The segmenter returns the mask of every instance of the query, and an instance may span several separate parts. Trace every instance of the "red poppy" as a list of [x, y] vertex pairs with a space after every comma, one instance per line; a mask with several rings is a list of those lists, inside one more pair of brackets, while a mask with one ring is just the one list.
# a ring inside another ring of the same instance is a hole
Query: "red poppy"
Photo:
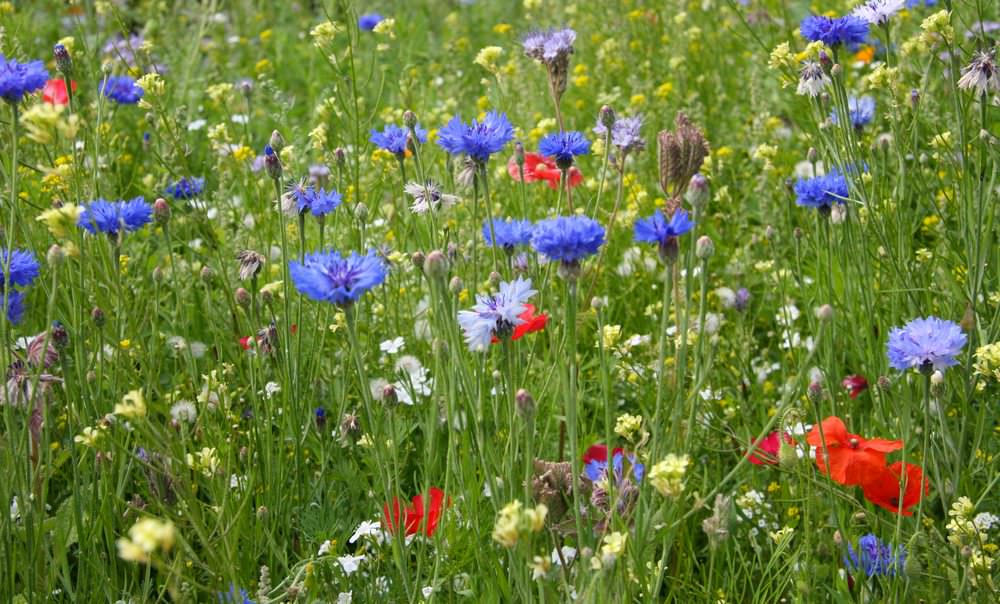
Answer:
[[[513, 340], [517, 340], [527, 334], [543, 330], [547, 323], [549, 317], [544, 313], [536, 315], [534, 306], [529, 304], [525, 304], [525, 311], [520, 314], [519, 318], [525, 322], [516, 326], [511, 338]], [[496, 336], [492, 336], [492, 343], [499, 343], [500, 341]]]
[[[749, 462], [758, 465], [773, 465], [778, 463], [778, 457], [781, 440], [779, 436], [779, 431], [773, 431], [758, 442], [751, 438], [752, 449], [747, 453]], [[794, 440], [786, 431], [783, 436], [785, 442], [790, 445], [794, 444]]]
[[[906, 516], [912, 515], [910, 508], [918, 503], [923, 495], [929, 494], [930, 490], [929, 481], [923, 476], [922, 467], [911, 464], [905, 464], [905, 477], [903, 462], [899, 461], [887, 467], [883, 467], [879, 473], [870, 474], [867, 482], [862, 485], [864, 495], [867, 500], [878, 506], [895, 513], [900, 513]], [[899, 499], [902, 484], [904, 480], [902, 506]]]
[[[589, 464], [591, 461], [608, 462], [609, 458], [607, 445], [602, 444], [595, 444], [588, 448], [584, 454], [582, 460], [584, 465]], [[619, 447], [612, 450], [612, 454], [611, 457], [620, 453], [623, 453], [623, 449]]]
[[[553, 159], [542, 156], [538, 153], [531, 152], [525, 154], [524, 173], [524, 182], [528, 183], [544, 180], [552, 190], [558, 189], [562, 174]], [[583, 181], [582, 173], [575, 167], [571, 167], [569, 171], [569, 187], [575, 187]], [[521, 181], [519, 168], [515, 159], [511, 158], [507, 166], [509, 175], [516, 181]]]
[[239, 342], [241, 346], [244, 350], [250, 350], [252, 346], [255, 341], [255, 336], [245, 336], [241, 338], [240, 337]]
[[[419, 494], [413, 497], [411, 504], [403, 510], [405, 531], [406, 536], [413, 535], [423, 530], [428, 537], [433, 535], [438, 525], [441, 514], [445, 506], [445, 499], [444, 492], [435, 486], [429, 489], [430, 502], [426, 512], [426, 521], [423, 495]], [[388, 503], [383, 506], [384, 520], [390, 533], [395, 531], [400, 522], [400, 503], [398, 498], [394, 498], [392, 504], [393, 510], [391, 519]]]
[[[42, 90], [42, 100], [47, 103], [55, 105], [68, 105], [69, 99], [67, 92], [65, 80], [61, 79], [49, 79], [46, 83]], [[75, 81], [71, 81], [71, 87], [74, 92], [78, 89]]]
[[853, 375], [849, 375], [843, 378], [842, 385], [848, 392], [850, 398], [855, 399], [865, 390], [870, 386], [865, 376], [855, 374]]
[[[903, 448], [903, 442], [898, 440], [873, 439], [867, 440], [860, 436], [848, 433], [845, 425], [839, 417], [831, 416], [822, 421], [822, 439], [820, 433], [820, 426], [814, 426], [807, 436], [807, 442], [818, 449], [822, 448], [824, 438], [827, 450], [825, 454], [818, 450], [816, 454], [816, 465], [823, 474], [829, 473], [831, 479], [843, 485], [858, 485], [866, 483], [870, 477], [878, 476], [885, 468], [885, 454]], [[824, 459], [829, 456], [829, 472]]]

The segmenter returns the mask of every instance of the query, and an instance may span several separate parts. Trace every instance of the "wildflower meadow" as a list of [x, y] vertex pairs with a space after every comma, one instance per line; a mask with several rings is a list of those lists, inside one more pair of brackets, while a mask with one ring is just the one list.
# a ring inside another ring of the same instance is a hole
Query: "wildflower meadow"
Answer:
[[1000, 601], [1000, 86], [1000, 4], [992, 0], [305, 0], [31, 0], [0, 3], [0, 366], [0, 602], [224, 603], [485, 602], [931, 603]]

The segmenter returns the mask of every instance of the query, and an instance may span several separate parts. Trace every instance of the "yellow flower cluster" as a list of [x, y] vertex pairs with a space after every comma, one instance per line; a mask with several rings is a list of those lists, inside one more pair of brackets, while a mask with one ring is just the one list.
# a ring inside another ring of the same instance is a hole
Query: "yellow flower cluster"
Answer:
[[503, 546], [510, 548], [515, 546], [522, 536], [543, 530], [548, 510], [544, 504], [539, 504], [533, 509], [524, 508], [519, 499], [509, 503], [500, 510], [497, 517], [492, 535], [494, 540]]
[[32, 106], [22, 113], [20, 120], [21, 124], [25, 129], [26, 136], [31, 140], [43, 145], [53, 144], [57, 138], [74, 139], [80, 127], [79, 117], [75, 114], [64, 117], [65, 106], [46, 103], [40, 103]]
[[1000, 342], [993, 342], [979, 347], [975, 352], [975, 357], [974, 368], [976, 374], [1000, 382]]
[[170, 551], [175, 541], [175, 529], [173, 523], [169, 521], [163, 521], [153, 518], [145, 518], [136, 522], [129, 530], [129, 537], [118, 539], [117, 544], [119, 556], [124, 560], [132, 562], [148, 563], [152, 554], [158, 551], [165, 553]]
[[147, 410], [146, 404], [141, 390], [136, 389], [131, 391], [124, 395], [121, 402], [115, 405], [113, 413], [120, 416], [131, 419], [135, 419], [145, 417]]
[[627, 533], [615, 531], [607, 534], [604, 538], [600, 550], [600, 555], [592, 557], [590, 565], [593, 570], [610, 567], [620, 555], [624, 552], [627, 541]]
[[209, 477], [213, 476], [220, 464], [215, 448], [205, 447], [198, 451], [194, 454], [188, 453], [185, 458], [187, 466], [196, 471], [201, 472], [204, 476]]
[[649, 474], [649, 479], [654, 488], [664, 497], [677, 498], [684, 490], [683, 479], [690, 461], [687, 455], [668, 454], [663, 460], [652, 467]]

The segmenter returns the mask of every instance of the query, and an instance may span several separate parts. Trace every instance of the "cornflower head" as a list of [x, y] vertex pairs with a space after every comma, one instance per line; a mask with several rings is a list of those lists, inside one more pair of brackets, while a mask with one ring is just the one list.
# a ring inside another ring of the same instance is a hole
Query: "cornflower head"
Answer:
[[825, 215], [829, 213], [834, 203], [843, 204], [848, 197], [849, 192], [846, 178], [836, 170], [832, 170], [827, 174], [806, 179], [798, 179], [794, 186], [797, 205], [815, 208]]
[[[860, 130], [874, 120], [876, 104], [873, 97], [867, 95], [860, 97], [850, 97], [848, 100], [848, 113], [851, 124], [855, 129]], [[832, 110], [830, 116], [834, 124], [838, 123], [838, 116], [836, 110]]]
[[853, 10], [851, 14], [869, 24], [869, 25], [882, 26], [888, 23], [889, 19], [903, 8], [906, 0], [868, 0]]
[[103, 199], [98, 199], [88, 204], [80, 214], [77, 222], [78, 226], [93, 234], [101, 232], [111, 236], [116, 236], [123, 232], [134, 232], [152, 220], [153, 208], [140, 196], [130, 200], [124, 201], [110, 202]]
[[[645, 142], [641, 134], [643, 119], [641, 115], [626, 117], [616, 117], [610, 127], [611, 142], [623, 155], [633, 151], [640, 151], [645, 148]], [[601, 136], [606, 136], [609, 130], [599, 114], [596, 126], [593, 128], [593, 132]]]
[[494, 336], [500, 339], [509, 339], [513, 334], [515, 328], [526, 321], [520, 317], [527, 308], [525, 304], [536, 292], [532, 287], [532, 280], [519, 277], [513, 281], [500, 283], [497, 295], [477, 295], [475, 304], [471, 310], [463, 310], [458, 313], [458, 321], [464, 333], [464, 337], [470, 351], [479, 352], [488, 350]]
[[904, 568], [906, 553], [904, 546], [899, 545], [894, 553], [892, 546], [884, 543], [872, 534], [868, 534], [858, 539], [858, 546], [856, 550], [849, 542], [847, 546], [847, 553], [844, 558], [844, 563], [849, 571], [862, 572], [868, 577], [877, 576], [894, 576]]
[[584, 216], [575, 215], [571, 216], [559, 216], [541, 221], [535, 224], [532, 235], [531, 244], [534, 250], [552, 260], [561, 262], [565, 277], [574, 278], [578, 271], [580, 261], [596, 253], [605, 240], [605, 229], [597, 221]]
[[539, 143], [539, 151], [542, 155], [554, 158], [558, 167], [565, 172], [572, 165], [575, 156], [590, 153], [590, 142], [579, 131], [564, 131], [550, 134], [541, 139]]
[[800, 25], [800, 31], [803, 37], [811, 42], [819, 41], [832, 48], [836, 48], [842, 45], [850, 45], [863, 43], [867, 38], [869, 27], [868, 23], [859, 17], [851, 15], [836, 18], [812, 15], [804, 18]]
[[202, 193], [204, 189], [205, 179], [200, 177], [183, 177], [165, 188], [165, 192], [178, 200], [191, 199], [196, 197]]
[[514, 130], [505, 113], [498, 113], [494, 111], [488, 113], [482, 121], [474, 120], [467, 124], [463, 122], [459, 116], [455, 116], [439, 131], [437, 142], [444, 150], [453, 155], [465, 154], [480, 164], [486, 163], [491, 155], [500, 151], [514, 137]]
[[9, 59], [0, 53], [0, 97], [11, 104], [17, 104], [26, 96], [44, 87], [49, 77], [49, 73], [41, 60], [32, 61], [25, 63], [21, 63], [13, 59]]
[[446, 208], [451, 206], [458, 202], [458, 196], [443, 193], [438, 184], [430, 180], [423, 183], [409, 182], [404, 187], [404, 192], [413, 198], [413, 202], [410, 206], [411, 212], [419, 214], [438, 209], [440, 207]]
[[380, 13], [369, 13], [360, 16], [358, 20], [358, 26], [361, 31], [373, 31], [375, 28], [384, 18]]
[[923, 318], [914, 319], [901, 328], [893, 328], [890, 332], [887, 344], [887, 355], [891, 366], [899, 371], [915, 368], [928, 375], [935, 370], [943, 370], [958, 363], [956, 358], [966, 343], [967, 336], [956, 323], [931, 316]]
[[317, 218], [322, 217], [336, 209], [342, 202], [342, 196], [335, 190], [327, 190], [313, 186], [306, 186], [301, 183], [295, 183], [290, 190], [291, 197], [295, 202], [298, 214], [309, 212]]
[[31, 251], [18, 249], [11, 250], [0, 250], [0, 293], [10, 286], [26, 287], [31, 285], [38, 276], [40, 266]]
[[5, 292], [0, 292], [0, 301], [6, 295], [7, 301], [5, 312], [7, 319], [13, 326], [19, 324], [23, 317], [25, 310], [24, 300], [25, 293], [12, 289]]
[[815, 61], [805, 61], [800, 70], [800, 79], [796, 91], [798, 95], [805, 95], [811, 97], [816, 97], [820, 95], [827, 86], [831, 84], [831, 80], [820, 63]]
[[505, 219], [493, 219], [492, 224], [492, 230], [489, 220], [483, 223], [482, 232], [486, 245], [490, 247], [497, 246], [503, 248], [508, 254], [512, 254], [516, 246], [530, 244], [533, 228], [531, 221], [527, 220]]
[[302, 262], [292, 260], [289, 264], [290, 275], [297, 290], [313, 300], [335, 304], [339, 306], [350, 306], [369, 290], [385, 281], [388, 273], [387, 266], [374, 250], [370, 250], [365, 256], [352, 251], [349, 256], [343, 256], [338, 252], [332, 251], [307, 254]]
[[977, 51], [968, 65], [962, 69], [962, 75], [958, 82], [958, 86], [965, 90], [973, 90], [980, 96], [986, 95], [989, 90], [1000, 91], [1000, 67], [995, 63], [995, 50]]
[[[406, 152], [408, 139], [410, 133], [409, 129], [391, 124], [387, 124], [384, 128], [382, 132], [375, 130], [371, 130], [370, 141], [377, 146], [382, 149], [392, 153], [398, 157], [404, 156]], [[427, 143], [427, 131], [418, 125], [413, 128], [418, 142], [423, 143]]]
[[106, 97], [113, 100], [119, 104], [136, 104], [142, 98], [144, 91], [136, 82], [133, 78], [126, 76], [108, 76], [101, 83], [99, 88], [101, 93]]
[[658, 245], [661, 259], [665, 262], [670, 263], [677, 259], [678, 251], [677, 238], [691, 231], [695, 227], [695, 222], [689, 219], [687, 211], [681, 208], [675, 211], [668, 220], [659, 208], [648, 218], [636, 220], [634, 227], [634, 237], [636, 241], [641, 242], [654, 243]]
[[587, 461], [583, 469], [584, 476], [593, 483], [600, 483], [606, 485], [613, 477], [615, 486], [620, 486], [625, 478], [623, 465], [626, 458], [629, 462], [635, 482], [641, 482], [645, 473], [645, 465], [637, 461], [635, 454], [628, 455], [617, 449], [611, 456], [610, 472], [607, 458], [594, 458]]

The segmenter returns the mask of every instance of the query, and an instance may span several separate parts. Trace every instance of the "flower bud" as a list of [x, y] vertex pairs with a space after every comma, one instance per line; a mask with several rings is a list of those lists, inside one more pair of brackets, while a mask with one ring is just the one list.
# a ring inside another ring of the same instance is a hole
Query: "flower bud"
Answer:
[[520, 389], [516, 392], [515, 399], [518, 414], [519, 413], [525, 420], [531, 418], [534, 414], [536, 405], [535, 401], [529, 392], [524, 389]]
[[814, 312], [817, 319], [821, 321], [828, 321], [832, 320], [834, 314], [834, 310], [832, 306], [828, 304], [825, 304], [817, 308], [816, 308]]
[[778, 454], [779, 465], [785, 468], [789, 468], [798, 463], [799, 459], [795, 446], [781, 439]]
[[215, 274], [213, 269], [208, 266], [204, 266], [200, 272], [200, 277], [202, 281], [206, 284], [210, 284], [214, 280]]
[[515, 162], [519, 167], [523, 167], [525, 162], [525, 150], [523, 144], [519, 141], [517, 141], [514, 146], [514, 156]]
[[909, 98], [911, 106], [914, 110], [918, 106], [921, 96], [919, 89], [914, 88], [911, 89]]
[[809, 163], [816, 163], [818, 156], [818, 152], [814, 147], [810, 147], [807, 152], [806, 156]]
[[71, 74], [73, 70], [73, 64], [71, 56], [67, 48], [62, 44], [56, 44], [53, 49], [53, 53], [58, 70], [65, 75]]
[[265, 147], [265, 165], [266, 171], [269, 177], [275, 180], [281, 179], [282, 173], [282, 167], [278, 155], [272, 146], [269, 145]]
[[457, 295], [464, 289], [464, 284], [461, 278], [457, 276], [454, 276], [449, 283], [449, 290], [452, 294]]
[[53, 244], [49, 249], [47, 253], [47, 261], [50, 266], [56, 267], [62, 264], [65, 259], [66, 254], [63, 248], [57, 244]]
[[835, 78], [839, 77], [842, 73], [843, 69], [839, 63], [832, 65], [830, 72], [831, 76]]
[[944, 381], [944, 377], [943, 373], [939, 370], [935, 370], [931, 375], [930, 379], [932, 386], [940, 386]]
[[709, 197], [709, 189], [708, 182], [704, 175], [697, 173], [690, 178], [687, 190], [684, 195], [685, 199], [691, 206], [697, 210], [703, 208]]
[[436, 278], [441, 278], [445, 276], [449, 269], [448, 260], [444, 253], [439, 250], [432, 250], [427, 256], [423, 264], [424, 271], [429, 277]]
[[369, 213], [367, 206], [363, 203], [360, 202], [355, 205], [354, 212], [355, 217], [358, 221], [363, 222], [367, 219]]
[[156, 266], [153, 270], [151, 276], [154, 283], [162, 283], [164, 279], [164, 272], [160, 266]]
[[492, 271], [489, 275], [488, 279], [490, 284], [494, 287], [498, 286], [501, 281], [502, 281], [502, 277], [498, 271]]
[[339, 429], [341, 438], [342, 440], [347, 441], [356, 442], [361, 434], [360, 423], [358, 417], [352, 414], [344, 414], [341, 421]]
[[766, 239], [773, 240], [775, 236], [776, 232], [773, 226], [769, 224], [765, 228], [764, 234]]
[[338, 166], [342, 167], [346, 165], [346, 153], [345, 149], [341, 147], [337, 147], [334, 151], [334, 156], [335, 162]]
[[168, 202], [163, 198], [157, 198], [153, 205], [153, 215], [157, 224], [163, 225], [167, 223], [171, 216], [171, 211]]
[[281, 153], [285, 146], [286, 142], [285, 140], [278, 130], [273, 130], [269, 140], [269, 146], [277, 153]]
[[604, 298], [596, 296], [591, 299], [591, 308], [598, 311], [604, 308], [606, 304]]
[[245, 308], [250, 306], [251, 300], [251, 295], [244, 287], [240, 287], [236, 289], [234, 296], [236, 303], [240, 306]]
[[413, 266], [417, 269], [423, 271], [425, 263], [426, 258], [423, 252], [417, 251], [412, 253], [410, 259]]
[[106, 319], [105, 314], [100, 307], [94, 307], [91, 312], [91, 318], [95, 325], [100, 329], [105, 325]]
[[415, 114], [412, 110], [406, 110], [403, 114], [403, 123], [405, 127], [411, 130], [415, 128], [418, 122], [417, 116]]
[[262, 304], [266, 306], [270, 306], [273, 301], [274, 296], [270, 289], [265, 289], [260, 292], [261, 300]]
[[799, 227], [796, 227], [793, 231], [793, 235], [796, 239], [800, 239], [802, 238], [804, 234], [803, 230]]
[[814, 381], [809, 384], [807, 391], [808, 396], [811, 401], [815, 402], [821, 400], [823, 395], [823, 390], [822, 385], [818, 382]]
[[393, 405], [398, 401], [398, 397], [396, 389], [393, 384], [386, 384], [382, 390], [382, 394], [381, 401], [388, 405]]
[[824, 50], [820, 50], [818, 55], [818, 59], [820, 64], [825, 70], [829, 70], [833, 64], [831, 59], [828, 53]]
[[714, 244], [711, 238], [707, 236], [700, 236], [696, 242], [696, 255], [698, 259], [706, 260], [714, 254]]
[[616, 116], [614, 110], [608, 105], [603, 105], [599, 111], [599, 121], [609, 132], [615, 122]]

